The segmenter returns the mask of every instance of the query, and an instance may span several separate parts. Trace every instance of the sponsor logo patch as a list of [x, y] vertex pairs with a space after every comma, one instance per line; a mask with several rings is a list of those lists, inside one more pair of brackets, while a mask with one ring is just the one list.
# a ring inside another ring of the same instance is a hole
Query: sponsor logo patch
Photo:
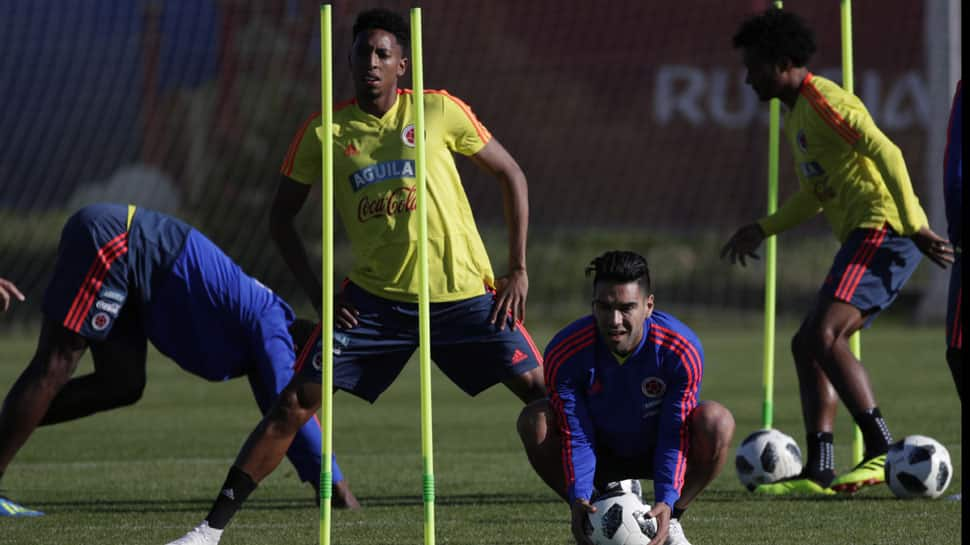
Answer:
[[101, 331], [108, 327], [111, 321], [111, 319], [106, 312], [98, 312], [92, 317], [91, 322], [92, 327], [97, 331]]
[[664, 381], [657, 377], [648, 377], [641, 383], [641, 390], [644, 396], [652, 398], [661, 397], [663, 396], [666, 390], [666, 385]]
[[97, 309], [108, 313], [115, 317], [117, 317], [121, 307], [121, 304], [104, 300], [98, 300], [95, 305]]
[[803, 176], [807, 178], [812, 178], [826, 175], [825, 172], [818, 162], [811, 161], [807, 162], [799, 163], [799, 167], [801, 170]]
[[126, 294], [113, 290], [104, 290], [100, 293], [100, 297], [113, 300], [122, 303], [126, 300]]
[[356, 171], [349, 176], [349, 181], [354, 192], [358, 191], [366, 186], [383, 181], [395, 179], [415, 178], [415, 164], [414, 160], [404, 159], [400, 159], [377, 163], [366, 167]]

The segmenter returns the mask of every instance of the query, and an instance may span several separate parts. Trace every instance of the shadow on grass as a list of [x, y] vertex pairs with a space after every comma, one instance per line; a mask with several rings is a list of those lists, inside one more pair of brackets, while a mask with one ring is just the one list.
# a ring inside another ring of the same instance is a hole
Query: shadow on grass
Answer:
[[[111, 500], [107, 501], [99, 500], [77, 501], [33, 502], [28, 506], [54, 515], [58, 512], [113, 513], [171, 513], [207, 511], [212, 506], [213, 498], [204, 498], [175, 499], [153, 500]], [[261, 499], [255, 498], [247, 501], [244, 508], [248, 510], [302, 510], [315, 506], [312, 496], [309, 497], [293, 498]]]

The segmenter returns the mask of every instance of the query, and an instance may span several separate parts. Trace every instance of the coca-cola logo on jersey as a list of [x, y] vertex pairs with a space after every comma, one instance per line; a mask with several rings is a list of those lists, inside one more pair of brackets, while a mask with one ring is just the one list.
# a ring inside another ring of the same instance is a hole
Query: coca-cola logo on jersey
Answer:
[[407, 213], [416, 210], [416, 188], [412, 186], [406, 186], [397, 189], [373, 199], [364, 196], [360, 199], [358, 207], [358, 222], [364, 222], [377, 217], [392, 216]]

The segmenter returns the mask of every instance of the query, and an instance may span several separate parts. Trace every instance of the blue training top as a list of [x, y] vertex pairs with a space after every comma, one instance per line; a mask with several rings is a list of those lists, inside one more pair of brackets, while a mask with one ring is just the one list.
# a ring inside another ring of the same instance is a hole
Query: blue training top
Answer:
[[654, 311], [644, 324], [644, 335], [636, 349], [621, 363], [602, 342], [592, 316], [581, 318], [558, 333], [548, 345], [545, 355], [545, 380], [550, 400], [563, 440], [562, 459], [570, 504], [577, 498], [590, 499], [596, 465], [596, 448], [605, 447], [618, 456], [629, 458], [653, 456], [644, 460], [644, 467], [653, 467], [654, 501], [666, 503], [672, 507], [679, 497], [684, 481], [688, 435], [685, 423], [692, 409], [697, 405], [703, 371], [703, 352], [699, 340], [689, 328], [669, 314]]

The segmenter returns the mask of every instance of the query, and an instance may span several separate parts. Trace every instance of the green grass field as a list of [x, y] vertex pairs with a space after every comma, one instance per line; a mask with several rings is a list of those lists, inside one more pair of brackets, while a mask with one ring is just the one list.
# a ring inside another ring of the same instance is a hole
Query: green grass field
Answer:
[[[259, 417], [245, 380], [213, 385], [188, 375], [154, 352], [149, 360], [149, 383], [143, 399], [135, 406], [37, 431], [4, 476], [4, 488], [26, 505], [48, 512], [39, 519], [0, 519], [0, 545], [162, 544], [180, 535], [202, 520], [239, 446]], [[459, 545], [569, 545], [568, 510], [530, 469], [514, 430], [519, 402], [500, 386], [469, 400], [435, 370], [434, 413], [437, 543]], [[956, 544], [961, 542], [961, 502], [946, 501], [900, 501], [884, 486], [847, 499], [805, 500], [769, 500], [752, 497], [740, 485], [730, 465], [689, 510], [683, 525], [693, 545], [806, 545]], [[343, 393], [335, 398], [335, 443], [341, 466], [365, 509], [356, 512], [334, 511], [334, 544], [398, 545], [423, 543], [418, 372], [414, 361], [374, 407]], [[946, 495], [961, 491], [962, 463], [961, 408], [943, 358], [940, 328], [914, 330], [883, 319], [863, 335], [863, 353], [883, 412], [896, 437], [917, 433], [933, 436], [947, 446], [954, 461], [955, 476]], [[733, 411], [738, 425], [734, 445], [760, 425], [761, 389], [760, 328], [712, 322], [694, 325], [706, 348], [706, 371], [702, 398], [720, 401]], [[224, 535], [223, 545], [317, 544], [319, 516], [309, 487], [300, 483], [286, 462], [258, 488]], [[795, 324], [779, 326], [775, 425], [805, 446], [787, 343]], [[35, 339], [1, 338], [0, 390], [5, 393], [32, 353]], [[836, 432], [838, 469], [849, 467], [851, 426], [843, 409]], [[553, 332], [551, 328], [532, 331], [542, 347]]]

